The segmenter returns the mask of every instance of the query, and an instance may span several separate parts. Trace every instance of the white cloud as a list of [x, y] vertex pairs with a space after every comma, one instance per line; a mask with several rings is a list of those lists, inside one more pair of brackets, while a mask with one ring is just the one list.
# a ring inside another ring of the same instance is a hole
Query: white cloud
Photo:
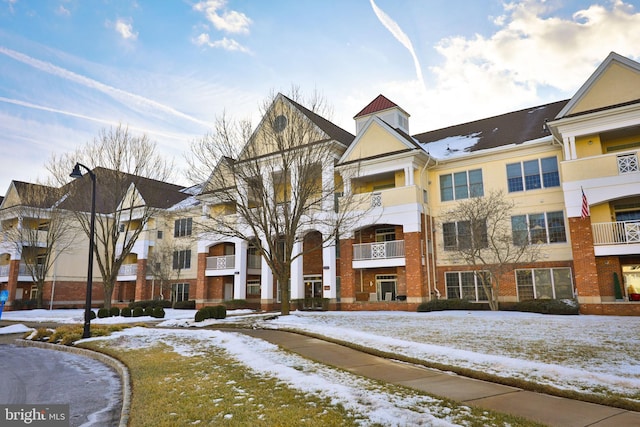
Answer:
[[[573, 95], [611, 51], [637, 60], [640, 56], [640, 13], [632, 5], [621, 0], [614, 0], [601, 4], [595, 4], [577, 11], [565, 18], [560, 17], [548, 2], [543, 0], [524, 0], [505, 4], [503, 14], [493, 19], [496, 29], [492, 34], [467, 37], [458, 36], [443, 39], [434, 47], [443, 59], [442, 63], [429, 67], [426, 90], [414, 81], [393, 81], [380, 84], [379, 91], [400, 105], [412, 114], [412, 132], [420, 132], [568, 98]], [[360, 108], [372, 99], [363, 99]]]
[[193, 38], [193, 43], [199, 46], [207, 46], [213, 48], [221, 48], [225, 50], [232, 51], [237, 51], [245, 53], [251, 53], [249, 49], [243, 46], [235, 40], [224, 37], [220, 40], [212, 41], [211, 42], [209, 34], [203, 33], [194, 39]]
[[196, 3], [193, 7], [193, 9], [204, 14], [207, 20], [213, 24], [217, 30], [230, 33], [248, 34], [252, 20], [243, 13], [233, 10], [226, 10], [226, 0], [209, 0]]
[[138, 33], [133, 31], [133, 25], [131, 19], [122, 18], [118, 18], [113, 25], [113, 27], [116, 31], [123, 39], [128, 40], [136, 40], [138, 36]]
[[70, 10], [69, 10], [63, 6], [65, 5], [59, 5], [57, 9], [56, 10], [56, 14], [60, 15], [61, 16], [70, 16], [71, 14]]

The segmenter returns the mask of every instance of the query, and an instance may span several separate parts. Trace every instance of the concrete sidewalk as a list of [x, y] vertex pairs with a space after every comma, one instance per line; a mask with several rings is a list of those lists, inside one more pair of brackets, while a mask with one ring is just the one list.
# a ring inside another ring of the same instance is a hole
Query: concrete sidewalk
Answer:
[[526, 391], [513, 387], [477, 380], [367, 354], [347, 347], [295, 333], [273, 330], [239, 330], [235, 331], [268, 341], [315, 361], [340, 368], [359, 375], [423, 391], [433, 395], [455, 400], [464, 404], [519, 416], [551, 426], [566, 427], [611, 427], [640, 426], [640, 412], [634, 412], [621, 409]]

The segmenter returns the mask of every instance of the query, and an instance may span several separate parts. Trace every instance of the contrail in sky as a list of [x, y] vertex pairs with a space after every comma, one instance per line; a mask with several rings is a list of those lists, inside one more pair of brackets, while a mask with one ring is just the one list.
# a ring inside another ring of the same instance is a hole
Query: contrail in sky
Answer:
[[[50, 112], [100, 123], [106, 124], [112, 126], [117, 126], [121, 123], [115, 121], [107, 120], [89, 116], [72, 112], [54, 108], [39, 105], [23, 101], [2, 97], [0, 97], [0, 102], [8, 103], [28, 108]], [[127, 126], [129, 129], [155, 135], [178, 140], [184, 140], [186, 136], [178, 134], [162, 132], [154, 130], [140, 128], [138, 127]]]
[[411, 42], [409, 38], [402, 30], [398, 24], [375, 4], [374, 0], [370, 0], [371, 5], [375, 14], [384, 27], [388, 29], [393, 36], [409, 51], [414, 61], [417, 77], [424, 88], [424, 81], [421, 66]]
[[212, 124], [201, 120], [181, 112], [173, 108], [152, 100], [105, 84], [65, 69], [44, 61], [39, 60], [19, 52], [0, 46], [0, 53], [28, 65], [45, 72], [102, 92], [114, 98], [118, 96], [124, 97], [180, 118], [211, 128]]

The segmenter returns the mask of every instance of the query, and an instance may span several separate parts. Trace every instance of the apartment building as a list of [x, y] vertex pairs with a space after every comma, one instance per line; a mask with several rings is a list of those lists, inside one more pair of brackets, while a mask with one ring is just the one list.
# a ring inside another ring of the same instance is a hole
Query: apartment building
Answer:
[[[446, 216], [456, 203], [500, 190], [514, 205], [511, 220], [513, 240], [539, 245], [542, 255], [533, 262], [516, 265], [500, 278], [499, 300], [506, 303], [532, 299], [577, 299], [584, 314], [640, 315], [640, 86], [640, 64], [612, 52], [572, 98], [427, 132], [410, 134], [410, 113], [381, 94], [354, 116], [356, 134], [352, 134], [285, 96], [278, 95], [240, 156], [219, 165], [209, 181], [197, 191], [171, 186], [167, 188], [132, 186], [133, 197], [156, 210], [142, 225], [133, 208], [121, 225], [123, 235], [143, 227], [121, 269], [111, 301], [115, 304], [153, 298], [195, 301], [197, 307], [235, 300], [266, 310], [278, 309], [281, 301], [277, 280], [259, 249], [268, 246], [268, 237], [241, 219], [239, 208], [255, 209], [256, 183], [270, 186], [275, 212], [282, 216], [294, 209], [302, 165], [283, 172], [269, 162], [284, 150], [269, 140], [297, 126], [310, 126], [299, 146], [314, 147], [326, 153], [318, 160], [318, 202], [296, 231], [289, 277], [290, 299], [306, 307], [345, 310], [415, 310], [418, 304], [434, 298], [463, 298], [482, 303], [488, 298], [478, 280], [478, 271], [461, 261], [454, 250], [467, 234], [466, 225]], [[43, 291], [54, 306], [80, 305], [83, 300], [82, 276], [86, 263], [86, 243], [79, 244], [72, 253], [61, 256]], [[4, 241], [0, 245], [0, 286], [10, 290], [9, 303], [32, 296], [30, 278], [19, 275], [21, 255]], [[19, 203], [20, 184], [13, 183], [0, 207], [1, 227], [35, 225], [11, 215]], [[225, 172], [250, 158], [260, 158], [263, 168], [243, 184]], [[353, 214], [335, 230], [330, 226], [347, 204]], [[215, 229], [221, 218], [242, 232], [235, 234]], [[238, 189], [236, 201], [230, 199], [221, 182], [233, 182]], [[74, 296], [61, 296], [58, 290], [68, 282]], [[98, 285], [93, 304], [102, 304]], [[171, 266], [166, 273], [158, 271], [165, 263]], [[167, 251], [170, 262], [158, 255]], [[157, 194], [174, 196], [153, 198]]]

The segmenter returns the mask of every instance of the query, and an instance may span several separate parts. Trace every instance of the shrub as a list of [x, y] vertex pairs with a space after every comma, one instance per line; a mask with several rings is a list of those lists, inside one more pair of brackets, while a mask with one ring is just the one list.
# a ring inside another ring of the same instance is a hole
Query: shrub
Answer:
[[123, 307], [121, 311], [121, 316], [126, 317], [131, 317], [132, 315], [132, 309], [129, 307]]
[[96, 319], [96, 314], [92, 309], [90, 312], [90, 318], [91, 320]]
[[152, 316], [155, 318], [164, 318], [165, 316], [165, 312], [163, 308], [159, 306], [153, 308], [153, 312]]
[[513, 311], [530, 312], [544, 314], [573, 315], [579, 314], [579, 306], [576, 301], [568, 299], [561, 300], [553, 299], [537, 299], [522, 301], [504, 307], [505, 310]]
[[223, 305], [216, 305], [218, 306], [213, 306], [212, 315], [211, 317], [215, 319], [225, 319], [226, 317], [226, 307]]
[[144, 308], [144, 315], [147, 316], [153, 316], [154, 308], [153, 306], [148, 306]]
[[179, 301], [174, 303], [173, 308], [176, 309], [191, 309], [191, 310], [195, 309], [195, 300], [190, 300], [188, 301]]
[[171, 308], [171, 301], [165, 300], [143, 300], [139, 301], [129, 302], [129, 307], [133, 309], [136, 307], [141, 307], [144, 309], [148, 307], [154, 307]]
[[103, 307], [98, 309], [98, 315], [97, 313], [98, 318], [105, 318], [110, 317], [110, 310], [106, 308]]
[[112, 307], [110, 310], [110, 315], [111, 317], [115, 317], [120, 316], [120, 308], [116, 307]]
[[133, 314], [132, 312], [133, 317], [140, 317], [144, 315], [144, 310], [143, 308], [138, 306], [133, 309]]
[[484, 303], [473, 303], [465, 299], [436, 299], [431, 301], [420, 304], [417, 308], [417, 312], [425, 312], [449, 310], [488, 310], [488, 304]]
[[205, 306], [207, 307], [203, 307], [202, 309], [207, 317], [205, 318], [215, 318], [216, 309], [215, 306]]
[[201, 322], [209, 318], [207, 313], [206, 310], [201, 309], [197, 311], [195, 315], [195, 321], [197, 322]]
[[235, 299], [233, 300], [225, 301], [224, 305], [229, 309], [231, 310], [236, 309], [249, 308], [249, 303], [244, 299]]

